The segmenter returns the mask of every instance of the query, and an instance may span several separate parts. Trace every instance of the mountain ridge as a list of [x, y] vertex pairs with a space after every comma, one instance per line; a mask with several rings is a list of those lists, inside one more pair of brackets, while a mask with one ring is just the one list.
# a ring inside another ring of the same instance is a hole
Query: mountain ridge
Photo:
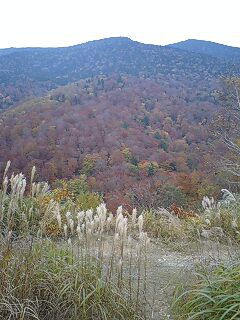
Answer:
[[90, 40], [76, 44], [64, 46], [36, 46], [11, 47], [6, 47], [0, 48], [0, 52], [3, 50], [14, 50], [39, 49], [48, 49], [67, 48], [74, 47], [91, 43], [96, 42], [98, 42], [110, 39], [124, 39], [143, 44], [148, 45], [159, 46], [164, 47], [173, 46], [187, 42], [192, 41], [214, 44], [231, 48], [236, 49], [240, 49], [240, 47], [229, 45], [222, 43], [217, 42], [208, 40], [191, 38], [171, 43], [164, 45], [151, 43], [147, 43], [132, 39], [132, 38], [125, 36], [114, 36], [110, 37], [105, 37], [103, 38]]
[[38, 96], [51, 89], [77, 81], [81, 79], [102, 75], [119, 74], [127, 74], [135, 76], [150, 78], [161, 79], [165, 78], [169, 81], [175, 81], [188, 82], [189, 87], [205, 82], [204, 86], [209, 86], [221, 76], [235, 74], [240, 74], [240, 65], [237, 66], [228, 61], [224, 61], [208, 55], [166, 46], [161, 46], [141, 43], [126, 37], [113, 37], [92, 41], [72, 47], [24, 49], [0, 56], [0, 109], [5, 109], [20, 102], [29, 97], [34, 96]]
[[239, 47], [235, 47], [210, 41], [194, 39], [187, 39], [187, 40], [167, 45], [168, 47], [177, 48], [179, 49], [197, 53], [205, 54], [218, 58], [229, 60], [233, 62], [234, 63], [240, 63], [240, 49]]

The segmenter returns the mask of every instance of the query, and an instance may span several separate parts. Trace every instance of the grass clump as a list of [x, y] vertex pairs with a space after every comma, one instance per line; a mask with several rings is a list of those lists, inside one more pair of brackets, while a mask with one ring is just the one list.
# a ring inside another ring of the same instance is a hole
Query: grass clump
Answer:
[[[115, 216], [107, 210], [106, 206], [103, 202], [95, 208], [82, 211], [78, 203], [78, 196], [74, 199], [54, 199], [47, 183], [33, 183], [35, 168], [33, 169], [29, 185], [23, 174], [7, 176], [8, 163], [0, 190], [0, 319], [27, 319], [55, 320], [120, 319], [142, 319], [146, 314], [147, 250], [150, 240], [143, 230], [143, 215], [137, 216], [137, 211], [133, 210], [132, 217], [119, 206]], [[135, 236], [133, 240], [131, 233]]]
[[238, 244], [240, 241], [240, 203], [239, 199], [234, 197], [228, 190], [224, 189], [223, 190], [229, 194], [227, 200], [223, 199], [216, 203], [213, 198], [211, 199], [205, 196], [202, 202], [203, 208], [196, 213], [191, 211], [189, 212], [185, 211], [180, 207], [173, 205], [168, 208], [169, 209], [160, 208], [156, 210], [148, 210], [144, 212], [144, 228], [152, 238], [159, 238], [165, 241], [180, 242], [178, 241], [186, 242], [191, 241], [198, 242], [204, 240], [211, 240], [234, 244]]
[[150, 210], [145, 212], [144, 215], [144, 228], [152, 238], [160, 238], [166, 241], [169, 240], [173, 241], [176, 240], [181, 240], [185, 238], [186, 238], [186, 236], [183, 223], [178, 217], [173, 215], [168, 211], [165, 209], [160, 208], [158, 211], [154, 211]]
[[143, 319], [137, 313], [133, 304], [128, 298], [127, 289], [125, 292], [124, 287], [119, 288], [111, 282], [106, 282], [103, 276], [102, 271], [96, 263], [86, 264], [78, 260], [69, 248], [58, 245], [46, 240], [40, 243], [25, 245], [22, 249], [19, 245], [15, 248], [10, 245], [2, 244], [0, 265], [1, 269], [0, 278], [0, 319], [44, 319], [48, 320], [61, 319], [97, 319]]
[[240, 319], [240, 264], [238, 263], [230, 266], [220, 266], [209, 273], [209, 270], [206, 270], [197, 275], [198, 278], [196, 284], [189, 289], [185, 290], [182, 288], [178, 293], [173, 306], [175, 313], [175, 319], [180, 320], [188, 319], [189, 320], [221, 320]]

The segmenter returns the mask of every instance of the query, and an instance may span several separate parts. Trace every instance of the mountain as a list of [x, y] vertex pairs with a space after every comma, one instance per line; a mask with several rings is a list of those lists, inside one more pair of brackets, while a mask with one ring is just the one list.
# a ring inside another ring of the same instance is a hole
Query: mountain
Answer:
[[46, 96], [25, 102], [2, 113], [0, 120], [0, 145], [1, 151], [0, 162], [1, 170], [4, 170], [6, 161], [10, 159], [12, 163], [11, 168], [15, 173], [21, 171], [28, 174], [34, 164], [37, 168], [40, 178], [52, 182], [58, 178], [72, 178], [81, 174], [86, 175], [92, 191], [100, 192], [109, 205], [122, 203], [129, 206], [133, 205], [150, 204], [150, 201], [155, 201], [154, 206], [159, 205], [158, 200], [162, 193], [161, 188], [165, 185], [174, 185], [173, 190], [178, 194], [177, 186], [181, 185], [181, 181], [188, 181], [191, 192], [195, 192], [191, 180], [200, 182], [201, 186], [209, 183], [210, 174], [204, 181], [201, 177], [204, 166], [204, 160], [208, 155], [207, 147], [208, 133], [206, 129], [206, 125], [216, 111], [216, 105], [211, 102], [196, 100], [198, 92], [195, 88], [190, 94], [184, 86], [174, 86], [169, 81], [158, 83], [154, 80], [141, 78], [134, 76], [112, 76], [106, 77], [100, 76], [78, 82], [52, 90]]
[[219, 88], [219, 80], [221, 76], [240, 75], [240, 64], [235, 64], [230, 60], [214, 57], [208, 54], [198, 53], [173, 47], [165, 47], [140, 43], [127, 38], [119, 37], [100, 40], [65, 48], [23, 48], [0, 55], [0, 107], [2, 111], [0, 115], [0, 169], [2, 173], [7, 160], [12, 160], [12, 171], [29, 174], [33, 165], [37, 167], [40, 180], [44, 179], [52, 182], [57, 179], [73, 178], [83, 174], [91, 191], [101, 193], [111, 209], [118, 205], [160, 207], [162, 195], [181, 204], [185, 197], [189, 198], [190, 203], [197, 201], [210, 190], [216, 190], [213, 169], [211, 138], [208, 127], [219, 108], [215, 98], [215, 90]]
[[210, 87], [214, 81], [223, 75], [236, 74], [240, 74], [240, 67], [213, 57], [202, 54], [189, 52], [172, 47], [166, 47], [154, 45], [143, 44], [123, 37], [93, 41], [83, 44], [70, 47], [60, 48], [23, 48], [11, 53], [0, 56], [0, 109], [5, 109], [32, 96], [38, 96], [49, 90], [84, 78], [93, 77], [98, 75], [125, 74], [155, 79], [165, 79], [165, 81], [176, 81], [187, 84], [189, 88], [199, 85]]
[[240, 48], [236, 47], [233, 47], [208, 41], [201, 40], [189, 39], [190, 40], [183, 41], [169, 45], [168, 46], [168, 47], [180, 49], [188, 51], [194, 53], [206, 54], [219, 59], [223, 59], [231, 62], [232, 63], [240, 63]]
[[7, 55], [14, 53], [30, 51], [36, 50], [38, 48], [17, 48], [11, 47], [13, 48], [6, 48], [0, 49], [0, 56]]

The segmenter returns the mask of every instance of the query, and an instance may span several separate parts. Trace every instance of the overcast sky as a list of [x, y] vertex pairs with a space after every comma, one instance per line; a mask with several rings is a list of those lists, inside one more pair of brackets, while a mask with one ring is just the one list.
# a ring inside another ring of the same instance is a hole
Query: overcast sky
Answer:
[[65, 46], [82, 43], [91, 40], [114, 36], [126, 36], [143, 43], [166, 44], [191, 38], [207, 40], [240, 47], [240, 0], [138, 0], [0, 0], [0, 48], [9, 47], [38, 46]]

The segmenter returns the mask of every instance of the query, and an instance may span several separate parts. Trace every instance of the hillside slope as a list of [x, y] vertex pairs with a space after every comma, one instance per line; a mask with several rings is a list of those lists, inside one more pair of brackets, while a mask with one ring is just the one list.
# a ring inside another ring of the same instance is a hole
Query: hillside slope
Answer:
[[[160, 200], [158, 193], [164, 184], [179, 186], [182, 180], [187, 180], [190, 193], [194, 193], [194, 188], [191, 184], [192, 173], [198, 181], [203, 171], [205, 150], [208, 137], [205, 126], [217, 108], [213, 103], [206, 101], [196, 101], [197, 91], [190, 92], [195, 99], [191, 100], [188, 90], [184, 86], [174, 87], [167, 82], [156, 83], [155, 81], [131, 76], [112, 76], [83, 80], [74, 84], [51, 91], [49, 95], [40, 99], [31, 100], [2, 114], [0, 125], [0, 147], [2, 151], [0, 157], [0, 164], [3, 171], [7, 160], [12, 160], [12, 170], [29, 173], [33, 165], [37, 167], [41, 178], [50, 181], [60, 178], [71, 178], [80, 174], [86, 174], [93, 190], [103, 193], [108, 204], [116, 201], [120, 204], [144, 203], [150, 205], [149, 201], [153, 201], [155, 207]], [[206, 178], [203, 183], [208, 183]]]
[[229, 46], [212, 42], [208, 41], [201, 40], [189, 39], [190, 40], [183, 41], [169, 45], [168, 46], [168, 47], [180, 49], [195, 53], [204, 54], [206, 54], [215, 57], [219, 59], [223, 59], [232, 63], [236, 63], [239, 64], [240, 62], [240, 48], [234, 47]]
[[116, 73], [159, 79], [165, 79], [187, 83], [189, 87], [204, 86], [209, 87], [217, 79], [222, 75], [235, 74], [240, 74], [240, 66], [235, 66], [230, 63], [219, 60], [209, 56], [185, 51], [170, 47], [143, 44], [132, 40], [128, 38], [110, 38], [64, 48], [35, 48], [23, 49], [12, 53], [0, 56], [0, 109], [7, 108], [31, 96], [38, 96], [49, 90], [58, 86], [67, 84], [84, 78], [93, 77], [99, 75], [108, 75]]

